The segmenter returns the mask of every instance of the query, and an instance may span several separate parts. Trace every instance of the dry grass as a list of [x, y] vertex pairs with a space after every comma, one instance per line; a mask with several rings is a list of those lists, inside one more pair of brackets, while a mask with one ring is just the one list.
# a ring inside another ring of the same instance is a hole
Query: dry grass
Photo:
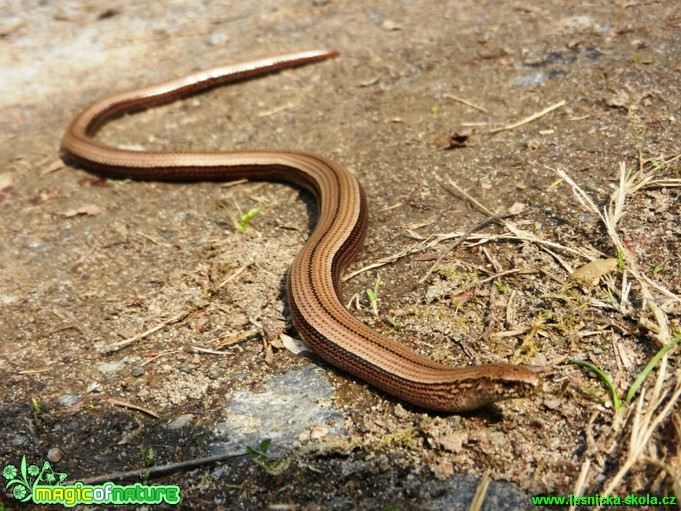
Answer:
[[[609, 428], [601, 428], [596, 437], [589, 438], [591, 447], [582, 454], [581, 470], [573, 486], [573, 495], [616, 495], [627, 475], [639, 464], [647, 464], [657, 470], [656, 480], [671, 478], [670, 486], [678, 499], [681, 486], [681, 471], [674, 453], [663, 445], [679, 445], [681, 422], [677, 408], [681, 394], [681, 369], [669, 369], [668, 352], [678, 344], [681, 332], [672, 333], [670, 317], [679, 313], [681, 297], [647, 276], [641, 269], [634, 254], [627, 250], [619, 234], [626, 204], [637, 192], [654, 187], [681, 187], [681, 179], [658, 177], [661, 172], [680, 159], [680, 155], [661, 161], [639, 161], [638, 171], [628, 172], [624, 163], [620, 165], [617, 185], [602, 211], [590, 197], [565, 171], [552, 169], [564, 182], [568, 183], [580, 204], [599, 219], [613, 246], [606, 255], [587, 244], [587, 248], [570, 246], [547, 240], [507, 220], [514, 212], [494, 214], [454, 183], [450, 182], [455, 191], [485, 215], [504, 226], [507, 232], [499, 234], [476, 233], [460, 231], [423, 236], [410, 232], [417, 242], [404, 250], [355, 273], [386, 264], [413, 253], [425, 251], [447, 240], [467, 241], [468, 246], [510, 240], [532, 243], [551, 255], [570, 275], [575, 270], [559, 254], [566, 254], [588, 261], [603, 261], [603, 257], [616, 258], [618, 269], [616, 276], [607, 275], [604, 280], [610, 300], [591, 298], [590, 306], [617, 311], [625, 319], [633, 320], [646, 338], [655, 343], [651, 351], [661, 350], [654, 383], [649, 382], [652, 373], [628, 374], [625, 379], [642, 385], [635, 403], [625, 404], [621, 409], [612, 409], [613, 419]], [[667, 442], [659, 442], [659, 428], [672, 422], [677, 438]], [[600, 478], [606, 465], [617, 467], [605, 481]], [[638, 387], [632, 386], [627, 397], [633, 400]], [[597, 414], [595, 413], [586, 429], [590, 430]]]
[[[640, 270], [635, 256], [626, 249], [620, 237], [618, 228], [627, 199], [643, 189], [654, 187], [681, 187], [681, 179], [664, 179], [656, 177], [659, 172], [678, 160], [680, 155], [661, 162], [640, 161], [638, 172], [628, 173], [625, 164], [620, 164], [618, 185], [611, 195], [608, 205], [601, 211], [584, 191], [563, 171], [555, 171], [569, 184], [580, 203], [592, 213], [599, 217], [621, 262], [621, 278], [619, 288], [614, 288], [615, 281], [610, 280], [609, 286], [618, 299], [614, 303], [623, 315], [635, 320], [648, 337], [663, 347], [675, 343], [670, 326], [669, 313], [675, 304], [681, 303], [681, 298], [648, 277]], [[663, 461], [672, 454], [655, 447], [652, 436], [663, 422], [667, 420], [681, 398], [681, 369], [670, 373], [666, 354], [660, 359], [656, 380], [651, 389], [642, 388], [635, 408], [626, 410], [626, 425], [615, 419], [612, 431], [605, 432], [613, 446], [627, 445], [623, 438], [629, 429], [629, 440], [627, 450], [615, 448], [610, 454], [615, 459], [619, 458], [619, 468], [599, 493], [603, 495], [612, 495], [635, 465], [639, 463], [651, 463], [667, 474], [674, 482], [673, 487], [678, 491], [681, 472]], [[575, 489], [576, 496], [594, 492], [597, 487], [596, 478], [600, 473], [590, 468], [593, 460], [587, 457], [584, 461], [582, 473]], [[632, 292], [637, 294], [637, 300], [631, 300]]]

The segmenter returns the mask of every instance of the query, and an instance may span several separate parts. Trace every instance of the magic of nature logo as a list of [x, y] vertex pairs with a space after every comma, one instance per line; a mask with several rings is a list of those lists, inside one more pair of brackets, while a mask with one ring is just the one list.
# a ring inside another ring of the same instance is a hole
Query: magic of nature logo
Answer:
[[68, 477], [67, 473], [56, 471], [48, 461], [44, 461], [42, 466], [27, 463], [25, 455], [19, 465], [9, 464], [2, 469], [2, 475], [7, 482], [4, 489], [11, 491], [12, 496], [20, 502], [27, 502], [31, 501], [37, 504], [55, 504], [70, 507], [81, 504], [159, 504], [164, 502], [170, 504], [176, 504], [180, 502], [180, 488], [176, 485], [149, 485], [138, 483], [130, 485], [117, 485], [111, 482], [107, 482], [99, 485], [87, 485], [79, 481], [72, 484], [62, 484]]

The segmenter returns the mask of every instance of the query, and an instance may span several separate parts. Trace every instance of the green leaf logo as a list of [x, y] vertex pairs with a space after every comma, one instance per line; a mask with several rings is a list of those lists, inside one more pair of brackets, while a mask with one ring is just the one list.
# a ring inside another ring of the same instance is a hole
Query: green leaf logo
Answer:
[[11, 491], [14, 498], [21, 502], [25, 502], [31, 499], [35, 486], [39, 484], [53, 486], [58, 485], [65, 481], [68, 475], [67, 473], [56, 472], [48, 461], [44, 461], [42, 468], [34, 464], [27, 465], [25, 454], [19, 467], [12, 464], [8, 464], [3, 468], [2, 475], [7, 481], [5, 489]]

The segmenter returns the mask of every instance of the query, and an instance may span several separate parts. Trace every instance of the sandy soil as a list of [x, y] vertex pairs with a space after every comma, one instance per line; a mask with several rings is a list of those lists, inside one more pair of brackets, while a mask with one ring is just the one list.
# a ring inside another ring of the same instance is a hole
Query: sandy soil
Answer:
[[[86, 104], [112, 93], [146, 85], [204, 67], [318, 47], [338, 47], [341, 58], [232, 86], [115, 121], [100, 134], [103, 140], [130, 148], [175, 149], [289, 148], [317, 152], [354, 170], [371, 198], [371, 230], [355, 270], [414, 246], [413, 253], [347, 281], [345, 297], [359, 296], [356, 316], [419, 351], [451, 365], [508, 361], [529, 365], [546, 378], [542, 394], [462, 415], [439, 415], [407, 406], [311, 358], [336, 388], [335, 406], [344, 414], [348, 436], [303, 439], [276, 476], [244, 457], [151, 480], [156, 484], [181, 484], [184, 509], [466, 509], [484, 472], [494, 480], [484, 509], [531, 509], [530, 495], [604, 494], [679, 495], [679, 356], [674, 350], [647, 377], [642, 398], [617, 408], [597, 375], [568, 361], [586, 361], [608, 373], [621, 400], [651, 358], [679, 332], [681, 284], [679, 208], [680, 148], [681, 9], [677, 2], [592, 2], [582, 7], [563, 2], [424, 1], [351, 3], [338, 1], [240, 2], [26, 1], [0, 6], [0, 162], [0, 465], [18, 462], [23, 455], [37, 463], [48, 457], [62, 471], [77, 479], [207, 456], [225, 404], [241, 388], [259, 389], [268, 379], [310, 363], [278, 346], [279, 333], [293, 334], [284, 305], [283, 275], [314, 221], [314, 202], [293, 187], [269, 183], [180, 185], [105, 180], [59, 161], [59, 140], [66, 125]], [[647, 186], [629, 190], [613, 232], [619, 236], [622, 262], [577, 282], [569, 274], [593, 258], [618, 258], [618, 247], [598, 215], [581, 204], [560, 169], [602, 210], [619, 185], [621, 165], [633, 184], [650, 175]], [[524, 204], [521, 214], [508, 219], [523, 235], [498, 222], [483, 227], [453, 250], [454, 237], [489, 217], [456, 187], [496, 214]], [[248, 331], [256, 335], [219, 356], [195, 350]], [[172, 319], [178, 320], [113, 354], [105, 348]], [[241, 210], [262, 208], [246, 234], [234, 229]], [[380, 276], [379, 319], [372, 315], [365, 292]], [[191, 413], [191, 425], [172, 430], [167, 423]], [[519, 126], [513, 125], [554, 105], [547, 114]], [[245, 270], [223, 287], [220, 283], [245, 265]], [[155, 413], [156, 417], [120, 404], [130, 403]], [[6, 493], [0, 505], [16, 505]]]

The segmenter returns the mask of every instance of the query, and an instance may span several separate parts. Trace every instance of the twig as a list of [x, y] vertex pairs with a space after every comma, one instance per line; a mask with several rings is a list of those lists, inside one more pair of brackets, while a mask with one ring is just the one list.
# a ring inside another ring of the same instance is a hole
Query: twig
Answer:
[[140, 364], [142, 368], [143, 367], [148, 364], [162, 357], [163, 357], [177, 353], [179, 353], [184, 350], [168, 350], [163, 352], [162, 352], [148, 359], [142, 363]]
[[295, 102], [290, 102], [273, 108], [273, 109], [256, 114], [260, 118], [270, 116], [296, 107], [300, 104], [300, 100]]
[[490, 472], [488, 468], [483, 475], [476, 489], [476, 491], [469, 507], [469, 511], [478, 511], [482, 508], [488, 489], [490, 482]]
[[229, 337], [228, 339], [217, 338], [219, 339], [212, 341], [215, 346], [223, 348], [237, 344], [244, 340], [254, 336], [258, 335], [258, 331], [249, 331], [238, 335]]
[[[580, 473], [575, 483], [575, 486], [573, 490], [573, 495], [580, 497], [583, 495], [584, 491], [586, 478], [588, 474], [591, 462], [591, 459], [586, 459], [582, 466]], [[571, 505], [568, 511], [572, 511], [575, 509], [575, 505]]]
[[65, 166], [63, 161], [61, 159], [57, 159], [52, 162], [41, 169], [40, 174], [42, 176], [56, 171], [59, 170]]
[[342, 282], [345, 282], [364, 272], [392, 263], [410, 254], [422, 251], [431, 239], [427, 238], [408, 247], [394, 254], [384, 257], [373, 263], [352, 272], [346, 275], [342, 278]]
[[442, 95], [445, 98], [449, 98], [468, 106], [484, 113], [488, 113], [488, 110], [484, 108], [474, 104], [464, 99], [448, 93], [446, 93]]
[[[482, 222], [483, 226], [487, 221], [500, 221], [512, 234], [500, 234], [491, 236], [483, 234], [475, 235], [474, 232], [479, 226], [463, 233], [458, 231], [441, 234], [433, 234], [426, 238], [420, 237], [420, 241], [396, 253], [378, 260], [378, 261], [357, 270], [343, 277], [342, 281], [345, 282], [359, 274], [394, 262], [413, 253], [421, 252], [425, 249], [432, 248], [440, 243], [453, 238], [477, 239], [479, 243], [484, 243], [490, 240], [514, 240], [525, 241], [567, 252], [590, 261], [595, 257], [582, 250], [571, 248], [539, 237], [529, 232], [525, 231], [506, 221], [507, 216], [514, 216], [522, 213], [521, 205], [513, 205], [508, 212], [497, 215], [492, 212], [450, 179], [449, 183], [455, 191], [445, 188], [449, 193], [457, 194], [470, 202], [474, 208], [482, 213], [491, 217]], [[412, 233], [416, 237], [418, 236]]]
[[[183, 470], [189, 470], [198, 467], [217, 463], [225, 460], [247, 456], [247, 454], [223, 454], [163, 465], [155, 466], [123, 472], [118, 472], [100, 475], [77, 480], [84, 485], [93, 485], [126, 480], [144, 477], [154, 477], [173, 472]], [[73, 484], [78, 481], [71, 480], [63, 484]]]
[[117, 351], [146, 337], [164, 328], [170, 324], [181, 320], [198, 309], [191, 309], [180, 313], [150, 329], [144, 332], [119, 342], [110, 345], [104, 348], [105, 352]]
[[238, 179], [240, 180], [229, 181], [221, 184], [219, 188], [228, 188], [240, 185], [246, 183], [250, 182], [249, 181], [248, 179]]
[[95, 243], [88, 251], [75, 261], [69, 266], [69, 271], [74, 271], [79, 266], [93, 253], [99, 248], [99, 244]]
[[44, 367], [46, 368], [27, 370], [23, 370], [18, 372], [17, 374], [22, 375], [26, 375], [37, 374], [45, 372], [53, 371], [55, 369], [52, 367]]
[[200, 346], [190, 345], [191, 349], [201, 353], [211, 354], [224, 356], [227, 355], [232, 355], [234, 354], [230, 352], [226, 352], [199, 347]]
[[[512, 223], [500, 219], [511, 232], [511, 234], [478, 234], [474, 233], [468, 236], [468, 240], [476, 240], [473, 246], [486, 243], [492, 240], [498, 241], [500, 240], [523, 241], [537, 244], [541, 246], [546, 246], [566, 252], [589, 261], [595, 258], [591, 255], [581, 250], [569, 247], [544, 239], [542, 239], [528, 232], [515, 227]], [[358, 275], [365, 272], [394, 262], [413, 253], [422, 252], [427, 249], [432, 248], [443, 242], [456, 238], [462, 237], [466, 233], [459, 231], [454, 231], [447, 233], [440, 233], [432, 234], [424, 238], [403, 250], [380, 259], [376, 262], [361, 268], [343, 277], [342, 281], [345, 282]]]
[[[536, 243], [541, 247], [549, 246], [555, 248], [572, 253], [589, 260], [594, 259], [581, 251], [542, 239], [531, 233], [520, 229], [512, 223], [505, 221], [506, 218], [520, 214], [524, 210], [524, 206], [520, 205], [513, 205], [506, 213], [494, 215], [489, 209], [479, 202], [459, 186], [450, 178], [449, 183], [459, 195], [470, 201], [475, 208], [483, 213], [491, 216], [494, 221], [500, 221], [504, 226], [507, 229], [520, 240]], [[495, 239], [509, 239], [506, 235], [500, 235]], [[467, 232], [464, 237], [467, 238], [473, 233]], [[558, 256], [549, 251], [555, 257], [560, 261]], [[446, 191], [453, 192], [445, 187]]]
[[86, 339], [91, 340], [95, 339], [95, 335], [80, 321], [74, 316], [63, 308], [59, 306], [55, 306], [53, 309], [54, 314], [66, 321], [74, 328], [80, 332]]
[[566, 105], [566, 101], [563, 100], [541, 111], [531, 115], [528, 117], [518, 122], [502, 127], [493, 129], [488, 132], [490, 133], [495, 133], [508, 130], [512, 130], [540, 118], [553, 111]]
[[535, 274], [540, 272], [533, 270], [524, 270], [517, 268], [513, 269], [498, 272], [488, 277], [477, 282], [476, 283], [477, 286], [487, 283], [487, 282], [495, 280], [503, 276], [511, 274], [516, 274], [516, 273], [524, 275], [530, 275]]
[[115, 406], [126, 408], [139, 411], [144, 413], [152, 417], [157, 418], [160, 416], [154, 412], [150, 410], [134, 404], [112, 398], [108, 398], [107, 402]]
[[[473, 197], [464, 190], [455, 182], [450, 178], [449, 183], [454, 189], [456, 193], [463, 197], [470, 202], [476, 209], [484, 214], [492, 216], [494, 213], [479, 202]], [[454, 194], [451, 190], [443, 186], [445, 190], [452, 194]]]
[[508, 216], [507, 212], [506, 214], [496, 214], [482, 220], [468, 229], [466, 232], [441, 254], [433, 265], [429, 269], [419, 281], [419, 285], [425, 282], [428, 278], [442, 262], [447, 255], [452, 252], [466, 240], [470, 235], [492, 223], [493, 223], [506, 216]]
[[217, 286], [216, 291], [220, 289], [233, 280], [249, 267], [251, 263], [247, 262], [236, 270], [229, 276], [226, 278]]

